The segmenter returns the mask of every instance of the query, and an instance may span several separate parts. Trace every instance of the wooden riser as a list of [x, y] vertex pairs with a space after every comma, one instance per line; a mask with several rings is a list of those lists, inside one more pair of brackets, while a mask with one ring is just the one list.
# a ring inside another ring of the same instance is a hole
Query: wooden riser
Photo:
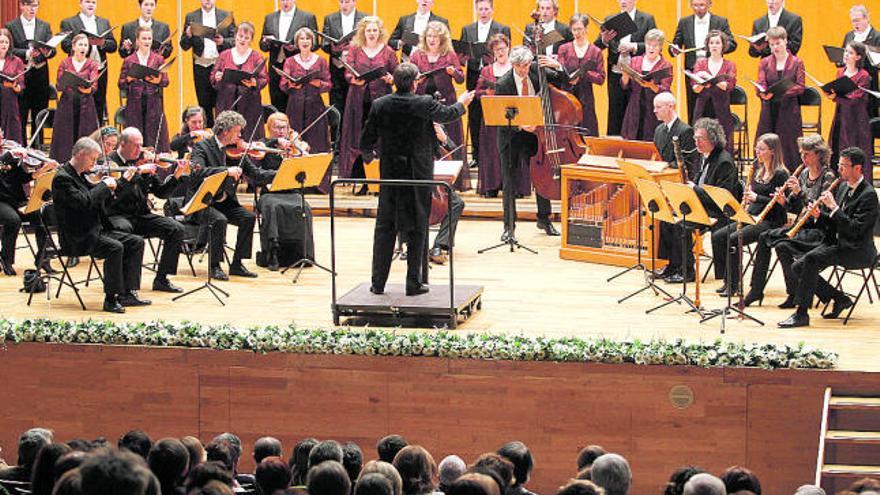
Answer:
[[826, 433], [826, 442], [841, 444], [863, 444], [880, 445], [880, 432], [866, 431], [831, 430]]
[[832, 397], [829, 403], [829, 408], [832, 410], [856, 410], [880, 412], [880, 398], [870, 397]]
[[822, 473], [824, 477], [851, 478], [857, 478], [875, 476], [880, 476], [880, 466], [854, 465], [830, 464], [823, 466]]

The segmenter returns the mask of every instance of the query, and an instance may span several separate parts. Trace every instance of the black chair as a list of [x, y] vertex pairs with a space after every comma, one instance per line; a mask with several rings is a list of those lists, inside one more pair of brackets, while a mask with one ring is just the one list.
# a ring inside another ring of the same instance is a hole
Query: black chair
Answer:
[[[264, 104], [263, 107], [262, 118], [262, 122], [264, 125], [269, 116], [280, 111], [274, 105], [270, 104]], [[244, 137], [247, 138], [247, 136]]]
[[[873, 284], [874, 290], [880, 300], [880, 285], [877, 281], [875, 275], [875, 270], [880, 262], [880, 255], [878, 255], [871, 266], [864, 268], [847, 269], [840, 266], [834, 266], [829, 277], [829, 283], [833, 283], [837, 289], [842, 291], [853, 300], [853, 304], [848, 310], [843, 322], [846, 325], [863, 294], [866, 293], [870, 303], [873, 304], [873, 299], [869, 284]], [[847, 292], [843, 287], [843, 282], [847, 275], [856, 276], [861, 276], [862, 282], [859, 291], [856, 293]], [[824, 315], [828, 310], [830, 305], [830, 301], [823, 306], [822, 314]], [[836, 278], [836, 283], [831, 281]]]
[[37, 113], [35, 120], [38, 126], [42, 123], [43, 141], [46, 150], [50, 149], [52, 137], [51, 133], [48, 134], [48, 139], [46, 138], [47, 134], [46, 131], [53, 129], [55, 109], [51, 108], [45, 108]]
[[[751, 162], [753, 151], [750, 144], [748, 101], [748, 97], [745, 91], [742, 87], [737, 85], [731, 93], [730, 102], [731, 108], [734, 118], [733, 146], [736, 160], [741, 164]], [[742, 114], [734, 112], [734, 106], [738, 107]]]
[[[809, 87], [797, 98], [801, 109], [802, 119], [802, 129], [804, 133], [809, 132], [822, 135], [822, 98], [817, 89], [813, 87]], [[809, 120], [803, 119], [804, 109], [814, 108], [816, 112], [815, 120]]]
[[124, 129], [126, 125], [125, 112], [126, 106], [121, 106], [115, 111], [113, 119], [114, 125], [120, 133]]

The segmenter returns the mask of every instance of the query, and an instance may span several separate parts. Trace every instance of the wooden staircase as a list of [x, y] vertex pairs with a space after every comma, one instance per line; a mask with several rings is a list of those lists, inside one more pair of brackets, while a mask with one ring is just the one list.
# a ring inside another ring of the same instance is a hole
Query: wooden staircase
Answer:
[[855, 480], [866, 477], [880, 477], [880, 397], [846, 396], [834, 396], [830, 387], [825, 389], [815, 480], [815, 484], [824, 487], [827, 493], [835, 493], [843, 489]]

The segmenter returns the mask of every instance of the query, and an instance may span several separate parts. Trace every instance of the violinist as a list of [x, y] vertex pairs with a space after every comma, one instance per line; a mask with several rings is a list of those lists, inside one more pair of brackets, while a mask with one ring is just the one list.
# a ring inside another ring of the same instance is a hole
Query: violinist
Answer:
[[[314, 259], [314, 246], [311, 209], [298, 189], [275, 192], [263, 188], [257, 205], [262, 217], [260, 232], [261, 251], [265, 254], [266, 266], [273, 271], [277, 271], [280, 266], [287, 266], [302, 258]], [[268, 136], [264, 141], [267, 147], [278, 149], [295, 154], [309, 151], [309, 145], [300, 139], [296, 132], [291, 129], [287, 116], [279, 112], [271, 115], [267, 120]], [[267, 153], [258, 166], [265, 171], [273, 171], [266, 177], [270, 182], [286, 157], [277, 153]], [[306, 252], [302, 254], [303, 245]]]
[[[447, 255], [450, 245], [450, 239], [454, 239], [456, 228], [465, 207], [465, 202], [453, 188], [448, 197], [448, 210], [441, 221], [439, 229], [429, 253], [429, 261], [439, 265], [445, 264], [448, 259]], [[444, 126], [438, 123], [434, 123], [434, 131], [439, 145], [437, 154], [443, 159], [455, 147], [454, 143], [449, 139]], [[468, 169], [463, 166], [460, 173], [468, 173]]]
[[137, 48], [138, 28], [143, 27], [148, 28], [152, 34], [150, 49], [166, 59], [171, 55], [173, 47], [170, 41], [171, 33], [168, 23], [154, 19], [154, 14], [158, 0], [138, 0], [140, 13], [138, 18], [123, 25], [121, 31], [119, 55], [124, 59], [135, 52]]
[[630, 68], [636, 73], [646, 77], [644, 81], [632, 80], [629, 74], [624, 72], [621, 77], [621, 86], [629, 89], [629, 95], [621, 133], [624, 138], [632, 140], [652, 141], [654, 131], [660, 123], [653, 111], [653, 101], [657, 94], [670, 91], [673, 79], [672, 71], [673, 67], [671, 63], [663, 57], [661, 49], [664, 42], [664, 33], [658, 29], [653, 29], [645, 35], [645, 55], [633, 57], [630, 62]]
[[180, 132], [171, 140], [170, 145], [171, 150], [177, 153], [178, 158], [183, 158], [186, 154], [191, 152], [193, 144], [205, 138], [212, 137], [213, 133], [208, 129], [205, 128], [205, 112], [203, 108], [197, 105], [187, 107], [182, 114], [182, 126]]
[[102, 165], [105, 163], [110, 154], [117, 149], [119, 142], [119, 133], [115, 127], [110, 126], [106, 126], [97, 130], [88, 137], [90, 137], [101, 145], [102, 149], [102, 154], [99, 158], [97, 164]]
[[65, 72], [70, 72], [87, 81], [93, 81], [89, 87], [68, 87], [61, 93], [55, 113], [53, 123], [53, 129], [50, 155], [59, 162], [67, 161], [70, 157], [70, 151], [74, 143], [82, 136], [89, 136], [92, 132], [100, 127], [94, 97], [94, 93], [98, 88], [99, 63], [87, 56], [90, 47], [88, 35], [81, 33], [73, 37], [71, 44], [72, 55], [59, 64], [56, 77], [61, 78]]
[[119, 148], [108, 156], [113, 166], [137, 168], [129, 180], [119, 179], [115, 195], [108, 203], [107, 212], [110, 224], [114, 230], [149, 238], [160, 238], [163, 242], [162, 254], [152, 286], [153, 291], [180, 293], [182, 289], [172, 284], [167, 277], [176, 274], [179, 256], [184, 235], [184, 226], [172, 218], [152, 213], [149, 197], [150, 193], [160, 198], [167, 198], [189, 172], [187, 163], [178, 164], [173, 174], [168, 176], [165, 181], [160, 181], [157, 176], [157, 165], [143, 149], [143, 136], [136, 127], [129, 127], [121, 131]]
[[168, 75], [164, 71], [154, 76], [149, 75], [142, 79], [131, 77], [130, 72], [136, 64], [157, 70], [165, 61], [163, 56], [151, 50], [153, 33], [149, 27], [141, 26], [136, 29], [136, 51], [124, 59], [118, 82], [119, 88], [128, 92], [125, 108], [125, 125], [139, 129], [145, 140], [144, 145], [163, 153], [169, 150], [167, 123], [164, 116], [163, 89], [169, 85]]
[[[480, 129], [479, 167], [477, 192], [484, 197], [496, 197], [502, 186], [501, 159], [498, 152], [497, 131], [494, 127], [488, 127], [482, 122]], [[475, 93], [475, 101], [485, 95], [494, 95], [497, 80], [512, 69], [512, 65], [509, 60], [510, 44], [509, 36], [499, 33], [490, 37], [487, 43], [487, 49], [493, 54], [494, 60], [492, 64], [483, 67], [478, 80]], [[517, 193], [525, 196], [531, 193], [531, 185], [528, 174], [521, 174]], [[468, 114], [469, 121], [474, 115]]]
[[[33, 170], [24, 160], [26, 156], [23, 148], [13, 147], [0, 152], [0, 224], [2, 235], [2, 250], [0, 254], [3, 272], [7, 275], [16, 275], [14, 267], [17, 240], [22, 222], [25, 221], [37, 226], [36, 237], [38, 248], [35, 262], [40, 263], [46, 235], [45, 231], [40, 225], [39, 217], [37, 212], [26, 215], [22, 214], [19, 208], [27, 202], [24, 186], [28, 184], [36, 177], [55, 168], [57, 163], [48, 161]], [[43, 266], [45, 270], [54, 272], [49, 266], [48, 261], [44, 261]], [[3, 141], [4, 133], [0, 129], [0, 141]], [[4, 145], [11, 144], [10, 141], [5, 141]]]
[[574, 40], [559, 47], [558, 57], [566, 71], [570, 74], [580, 71], [579, 75], [570, 80], [568, 85], [582, 105], [582, 117], [581, 126], [585, 128], [586, 135], [598, 136], [598, 123], [595, 110], [594, 85], [603, 85], [606, 77], [604, 65], [604, 58], [601, 50], [587, 39], [587, 27], [589, 23], [589, 16], [582, 14], [575, 14], [571, 19], [569, 24]]
[[[502, 235], [502, 243], [511, 239], [515, 240], [516, 204], [517, 189], [521, 174], [527, 173], [530, 159], [537, 151], [536, 127], [524, 127], [511, 131], [504, 127], [499, 127], [497, 131], [498, 149], [500, 158], [503, 188], [504, 231]], [[544, 70], [549, 81], [558, 84], [564, 84], [565, 77], [560, 62], [540, 54], [536, 62], [530, 49], [524, 46], [513, 47], [510, 56], [513, 69], [498, 79], [496, 86], [496, 95], [517, 95], [522, 96], [537, 95], [540, 88], [538, 70]], [[537, 214], [537, 227], [552, 237], [560, 234], [550, 221], [551, 201], [536, 192]]]
[[[212, 68], [210, 80], [217, 92], [216, 111], [234, 110], [245, 118], [247, 123], [242, 132], [249, 137], [262, 114], [263, 107], [260, 92], [268, 83], [268, 76], [264, 60], [260, 53], [250, 47], [255, 28], [250, 22], [244, 21], [238, 28], [235, 35], [235, 44], [231, 49], [221, 52], [217, 61]], [[244, 72], [253, 73], [253, 77], [243, 79], [237, 84], [223, 82], [223, 74], [226, 69], [236, 69]], [[259, 126], [255, 138], [263, 138], [263, 129]]]
[[[869, 99], [873, 99], [862, 89], [857, 89], [845, 95], [838, 95], [832, 92], [825, 94], [836, 103], [836, 108], [829, 138], [832, 154], [832, 162], [839, 154], [840, 150], [852, 146], [859, 147], [869, 157], [873, 155], [873, 140], [869, 118]], [[844, 67], [837, 70], [837, 77], [847, 77], [859, 88], [865, 88], [870, 85], [871, 77], [865, 68], [867, 53], [867, 47], [861, 42], [852, 42], [844, 49]], [[873, 183], [873, 171], [871, 159], [862, 168], [866, 180]]]
[[13, 40], [10, 31], [4, 28], [0, 28], [0, 74], [12, 78], [12, 82], [3, 78], [0, 88], [0, 128], [6, 136], [17, 142], [22, 142], [22, 127], [20, 118], [19, 99], [25, 86], [25, 63], [12, 53]]
[[233, 111], [223, 111], [216, 117], [213, 129], [213, 137], [202, 139], [193, 146], [191, 162], [193, 169], [189, 182], [186, 197], [186, 202], [194, 195], [206, 177], [222, 171], [227, 171], [229, 175], [217, 193], [212, 205], [195, 214], [194, 220], [204, 227], [212, 226], [210, 233], [212, 250], [209, 254], [209, 267], [213, 279], [220, 280], [228, 280], [228, 276], [220, 267], [220, 263], [223, 258], [227, 224], [237, 225], [238, 230], [236, 243], [232, 261], [229, 267], [229, 275], [254, 278], [258, 275], [250, 271], [243, 265], [242, 260], [251, 258], [255, 215], [240, 205], [236, 195], [236, 186], [242, 178], [243, 171], [247, 171], [247, 176], [262, 184], [270, 181], [273, 173], [264, 171], [254, 166], [246, 155], [230, 161], [233, 165], [227, 167], [227, 152], [231, 147], [242, 146], [247, 147], [247, 143], [241, 143], [241, 130], [246, 124], [244, 117]]

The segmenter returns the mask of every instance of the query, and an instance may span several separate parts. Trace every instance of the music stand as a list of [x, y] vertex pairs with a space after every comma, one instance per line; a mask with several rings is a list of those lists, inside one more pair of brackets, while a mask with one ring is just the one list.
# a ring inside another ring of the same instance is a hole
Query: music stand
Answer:
[[[206, 177], [188, 203], [181, 208], [181, 213], [185, 216], [189, 216], [209, 207], [213, 204], [219, 188], [221, 187], [229, 173], [225, 170]], [[176, 296], [171, 299], [175, 301], [203, 289], [207, 289], [224, 307], [225, 303], [217, 293], [218, 292], [228, 298], [229, 294], [212, 283], [211, 266], [207, 269], [207, 279], [205, 283], [194, 289]], [[209, 254], [211, 252], [212, 244], [212, 233], [214, 223], [212, 219], [208, 224], [207, 249]], [[209, 265], [210, 265], [210, 255], [209, 256]]]
[[[743, 224], [755, 225], [754, 219], [743, 209], [741, 205], [728, 190], [719, 187], [704, 185], [703, 188], [724, 214], [732, 221], [736, 222], [738, 232]], [[700, 323], [707, 321], [721, 315], [721, 334], [725, 333], [726, 321], [730, 314], [736, 314], [740, 319], [747, 318], [763, 326], [763, 322], [745, 312], [742, 306], [732, 304], [732, 291], [728, 282], [727, 299], [727, 304], [725, 308], [713, 311], [710, 315], [703, 318]], [[726, 237], [725, 269], [729, 280], [732, 275], [731, 270], [730, 254], [731, 244], [730, 235]], [[739, 265], [736, 275], [739, 279], [739, 286], [742, 291], [743, 275], [743, 268]]]
[[[647, 270], [645, 266], [642, 262], [641, 254], [642, 238], [642, 218], [644, 213], [641, 200], [638, 205], [638, 210], [637, 249], [637, 263], [629, 267], [606, 279], [606, 282], [610, 282], [619, 277], [633, 270], [640, 270], [644, 272]], [[627, 177], [632, 185], [635, 186], [634, 180], [638, 178], [653, 181], [653, 179], [647, 171], [639, 165], [618, 159], [616, 164]], [[654, 260], [652, 256], [652, 272], [653, 270]], [[653, 232], [653, 221], [650, 228]], [[617, 302], [622, 302], [625, 298]], [[642, 291], [640, 289], [637, 293]]]
[[[683, 262], [687, 258], [688, 240], [688, 224], [710, 225], [711, 220], [696, 193], [689, 185], [660, 180], [659, 184], [668, 198], [670, 205], [677, 217], [681, 218], [680, 225], [682, 229], [682, 235], [681, 258]], [[683, 267], [683, 276], [682, 291], [680, 295], [656, 307], [646, 310], [647, 314], [673, 303], [685, 303], [692, 309], [688, 312], [695, 312], [703, 319], [706, 315], [699, 304], [687, 296], [687, 267]]]
[[39, 211], [42, 206], [47, 200], [47, 193], [51, 193], [52, 187], [52, 182], [58, 170], [52, 170], [52, 171], [45, 173], [36, 179], [32, 192], [24, 209], [24, 214], [27, 215]]
[[[544, 121], [540, 97], [536, 96], [494, 95], [480, 98], [483, 112], [484, 124], [491, 127], [506, 127], [511, 137], [515, 127], [543, 125]], [[516, 221], [515, 215], [512, 221], [514, 225], [504, 225], [509, 234], [507, 239], [497, 244], [478, 250], [479, 254], [507, 245], [512, 253], [515, 248], [521, 248], [537, 255], [537, 251], [527, 247], [518, 242], [513, 235]], [[512, 146], [508, 145], [508, 165], [513, 170], [512, 155]], [[512, 200], [514, 211], [516, 199], [515, 195]], [[516, 183], [513, 177], [507, 177]], [[517, 170], [520, 164], [516, 164]]]
[[[370, 162], [364, 162], [363, 165], [365, 177], [367, 179], [379, 181], [380, 177], [380, 160], [378, 157]], [[368, 192], [378, 194], [381, 186], [377, 183], [367, 183]]]
[[302, 258], [284, 268], [281, 272], [283, 274], [291, 268], [299, 268], [291, 282], [296, 283], [304, 268], [308, 266], [314, 266], [332, 274], [332, 270], [307, 257], [308, 239], [312, 237], [311, 225], [307, 220], [305, 195], [304, 188], [317, 186], [321, 183], [331, 161], [332, 153], [319, 153], [284, 160], [281, 165], [272, 183], [268, 185], [268, 190], [274, 192], [291, 190], [298, 187], [301, 198], [301, 217], [305, 225], [305, 234], [302, 239]]

